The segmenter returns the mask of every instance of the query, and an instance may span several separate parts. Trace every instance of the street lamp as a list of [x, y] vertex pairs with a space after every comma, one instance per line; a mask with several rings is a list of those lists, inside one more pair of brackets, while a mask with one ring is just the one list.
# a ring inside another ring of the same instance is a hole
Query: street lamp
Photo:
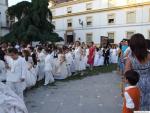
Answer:
[[83, 29], [83, 22], [80, 18], [79, 21], [78, 19], [79, 23], [82, 27]]

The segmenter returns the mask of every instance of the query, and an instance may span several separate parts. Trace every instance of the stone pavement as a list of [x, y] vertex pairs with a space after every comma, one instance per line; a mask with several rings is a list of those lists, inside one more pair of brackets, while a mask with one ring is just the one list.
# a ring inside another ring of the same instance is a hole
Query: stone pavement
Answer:
[[120, 77], [114, 73], [109, 73], [107, 74], [101, 74], [93, 76], [90, 76], [80, 80], [61, 81], [57, 81], [54, 86], [42, 86], [31, 90], [26, 93], [25, 99], [29, 113], [121, 113], [121, 100], [120, 91], [119, 87]]

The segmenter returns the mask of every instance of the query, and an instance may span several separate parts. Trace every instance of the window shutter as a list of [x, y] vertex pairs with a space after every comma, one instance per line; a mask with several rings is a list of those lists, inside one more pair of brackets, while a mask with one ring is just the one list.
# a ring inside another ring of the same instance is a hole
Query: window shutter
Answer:
[[127, 23], [135, 23], [136, 21], [136, 12], [134, 11], [130, 11], [132, 12], [128, 12], [127, 15]]
[[134, 36], [134, 32], [130, 31], [128, 32], [127, 33], [127, 39], [130, 39], [133, 34]]
[[92, 17], [88, 17], [87, 16], [86, 21], [88, 27], [92, 26]]
[[72, 7], [68, 7], [67, 9], [67, 13], [72, 13]]
[[87, 34], [86, 37], [86, 43], [92, 42], [92, 34]]
[[86, 6], [86, 10], [91, 10], [92, 8], [92, 3], [87, 3]]

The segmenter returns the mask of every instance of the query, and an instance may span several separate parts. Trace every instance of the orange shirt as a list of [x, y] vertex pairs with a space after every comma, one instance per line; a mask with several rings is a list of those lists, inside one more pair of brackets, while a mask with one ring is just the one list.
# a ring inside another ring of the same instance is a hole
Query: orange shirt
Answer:
[[127, 92], [131, 98], [134, 104], [134, 109], [132, 110], [128, 108], [127, 108], [126, 104], [126, 100], [124, 96], [123, 106], [122, 113], [133, 113], [135, 111], [139, 111], [140, 109], [140, 91], [138, 87], [134, 86], [130, 86], [124, 90], [126, 91], [124, 92]]

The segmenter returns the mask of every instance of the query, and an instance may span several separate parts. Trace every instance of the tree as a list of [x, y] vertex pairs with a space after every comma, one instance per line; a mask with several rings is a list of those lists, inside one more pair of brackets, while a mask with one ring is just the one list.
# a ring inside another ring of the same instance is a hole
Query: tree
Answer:
[[23, 41], [27, 42], [36, 41], [40, 41], [44, 42], [45, 41], [49, 41], [54, 42], [63, 41], [63, 40], [58, 34], [54, 32], [55, 27], [52, 23], [52, 14], [50, 10], [48, 8], [48, 1], [50, 0], [32, 0], [32, 2], [31, 3], [26, 1], [21, 2], [15, 5], [8, 8], [8, 15], [12, 17], [16, 17], [18, 20], [17, 22], [13, 24], [9, 33], [3, 37], [3, 40], [6, 41], [16, 41], [20, 42]]

